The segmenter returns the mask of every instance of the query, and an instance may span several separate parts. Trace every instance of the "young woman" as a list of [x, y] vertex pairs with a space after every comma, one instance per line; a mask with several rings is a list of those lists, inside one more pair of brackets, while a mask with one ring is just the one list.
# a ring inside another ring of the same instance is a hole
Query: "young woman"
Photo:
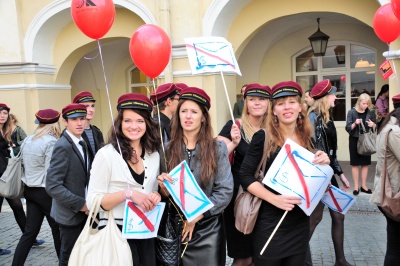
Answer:
[[[386, 171], [387, 171], [392, 189], [392, 198], [400, 189], [400, 125], [400, 94], [392, 98], [394, 109], [393, 111], [389, 113], [382, 123], [381, 127], [378, 131], [377, 142], [377, 161], [373, 193], [370, 199], [371, 204], [377, 204], [379, 208], [386, 218], [387, 224], [386, 230], [387, 232], [387, 246], [384, 263], [385, 266], [400, 265], [400, 223], [387, 216], [385, 212], [380, 208], [382, 188], [381, 187], [381, 181], [384, 161], [386, 160]], [[386, 137], [388, 133], [388, 142], [386, 142]]]
[[[126, 199], [130, 199], [141, 207], [146, 212], [153, 209], [160, 201], [161, 197], [157, 191], [158, 187], [156, 178], [159, 172], [160, 157], [158, 151], [160, 144], [160, 138], [156, 122], [152, 119], [151, 114], [153, 106], [150, 100], [144, 95], [133, 93], [127, 93], [118, 98], [118, 115], [114, 122], [115, 130], [111, 126], [109, 137], [109, 143], [98, 151], [93, 162], [88, 189], [87, 204], [89, 209], [93, 208], [95, 195], [103, 195], [101, 206], [104, 211], [100, 211], [100, 227], [106, 226], [107, 220], [105, 211], [111, 211], [118, 226], [122, 229], [125, 204]], [[132, 251], [133, 265], [156, 265], [155, 246], [154, 238], [149, 239], [127, 239]]]
[[[367, 132], [372, 128], [376, 126], [376, 117], [375, 112], [372, 108], [372, 104], [371, 99], [369, 95], [364, 93], [359, 96], [354, 108], [348, 111], [346, 125], [346, 130], [349, 134], [349, 141], [350, 163], [352, 167], [352, 175], [354, 183], [354, 189], [353, 194], [358, 195], [360, 191], [369, 194], [373, 193], [367, 186], [366, 182], [368, 173], [368, 166], [371, 165], [371, 155], [360, 155], [357, 151], [357, 142], [359, 137], [360, 131], [362, 128], [360, 124], [363, 123]], [[361, 189], [359, 186], [359, 168], [361, 168]]]
[[[253, 234], [253, 253], [254, 265], [303, 265], [309, 241], [309, 217], [296, 205], [301, 203], [301, 198], [296, 196], [289, 196], [281, 195], [272, 189], [256, 181], [254, 174], [256, 169], [265, 151], [267, 156], [266, 169], [267, 172], [287, 138], [310, 150], [313, 150], [311, 141], [312, 129], [306, 114], [301, 105], [302, 88], [296, 83], [292, 81], [277, 83], [272, 89], [272, 98], [268, 109], [267, 124], [267, 136], [264, 130], [257, 131], [253, 137], [244, 159], [239, 173], [241, 186], [251, 193], [263, 200], [258, 215]], [[260, 255], [261, 250], [285, 211], [289, 211], [264, 253]], [[322, 151], [317, 151], [315, 155], [314, 164], [329, 164], [329, 157]], [[264, 147], [264, 142], [267, 137], [267, 147]]]
[[[0, 103], [0, 159], [0, 176], [2, 175], [7, 167], [8, 162], [8, 158], [10, 158], [10, 152], [12, 144], [11, 136], [12, 130], [11, 119], [9, 119], [9, 113], [10, 109], [5, 103]], [[6, 198], [7, 201], [12, 210], [16, 221], [22, 232], [24, 232], [26, 223], [26, 218], [21, 200], [20, 198], [14, 199], [10, 199]], [[0, 249], [0, 255], [5, 255], [11, 253], [11, 251], [7, 249]], [[40, 245], [44, 243], [44, 240], [35, 240], [34, 245]], [[0, 211], [1, 213], [1, 208], [4, 198], [0, 196]]]
[[14, 156], [18, 155], [19, 151], [20, 151], [20, 147], [23, 141], [27, 136], [23, 129], [19, 126], [17, 125], [18, 121], [15, 115], [10, 113], [9, 116], [10, 116], [12, 132], [11, 136], [12, 144], [13, 145], [11, 145]]
[[[342, 188], [346, 191], [350, 188], [349, 183], [342, 170], [336, 157], [337, 143], [337, 132], [329, 110], [335, 106], [336, 92], [336, 87], [332, 86], [329, 80], [323, 80], [315, 85], [310, 92], [311, 97], [315, 100], [313, 106], [311, 106], [308, 112], [308, 116], [315, 132], [314, 137], [314, 141], [316, 149], [320, 149], [329, 154], [330, 161], [330, 165], [334, 171], [334, 173], [338, 175], [344, 187]], [[336, 259], [335, 265], [340, 266], [344, 265], [347, 266], [351, 265], [345, 259], [343, 246], [344, 242], [344, 215], [338, 212], [328, 209], [332, 220], [332, 228], [331, 233], [335, 251]], [[321, 201], [310, 216], [310, 240], [316, 227], [322, 219], [323, 215], [324, 205]], [[330, 183], [336, 187], [339, 187], [338, 183], [335, 177], [333, 175]], [[312, 265], [311, 254], [307, 256], [306, 265]]]
[[182, 265], [225, 265], [226, 255], [226, 247], [224, 231], [222, 224], [222, 213], [231, 200], [233, 191], [233, 181], [225, 143], [213, 139], [210, 117], [208, 111], [211, 105], [209, 96], [201, 89], [193, 87], [188, 87], [181, 92], [180, 100], [177, 111], [172, 119], [171, 138], [166, 151], [167, 170], [161, 162], [162, 173], [158, 178], [162, 191], [166, 191], [163, 181], [173, 182], [167, 173], [184, 160], [187, 162], [197, 182], [214, 206], [191, 222], [185, 221], [182, 242], [188, 241], [188, 245], [182, 259]]
[[386, 84], [382, 86], [381, 89], [376, 98], [375, 105], [377, 109], [379, 119], [380, 119], [377, 123], [378, 128], [383, 121], [386, 116], [387, 116], [389, 109], [389, 86], [390, 85]]
[[27, 221], [25, 231], [20, 239], [14, 254], [12, 265], [24, 265], [29, 252], [41, 228], [45, 216], [51, 228], [57, 257], [59, 255], [60, 247], [60, 241], [59, 226], [50, 215], [52, 204], [52, 199], [47, 193], [45, 188], [47, 169], [50, 163], [54, 145], [60, 136], [61, 132], [59, 121], [60, 113], [52, 109], [39, 110], [36, 114], [36, 123], [40, 123], [39, 124], [33, 135], [29, 136], [25, 141], [23, 155], [25, 174], [22, 180], [25, 184], [24, 192], [24, 196], [26, 200], [27, 212]]
[[252, 245], [252, 234], [245, 235], [237, 230], [235, 226], [234, 205], [240, 184], [239, 170], [244, 157], [254, 134], [256, 132], [262, 128], [266, 128], [266, 123], [267, 111], [271, 90], [268, 86], [263, 86], [259, 84], [248, 84], [244, 91], [244, 109], [242, 119], [237, 120], [240, 125], [240, 129], [232, 121], [228, 121], [219, 134], [218, 139], [224, 141], [228, 148], [228, 153], [235, 152], [234, 161], [231, 168], [234, 180], [234, 190], [232, 199], [228, 206], [224, 212], [224, 222], [226, 231], [227, 241], [228, 256], [234, 258], [233, 265], [237, 266], [242, 265], [251, 265], [253, 252]]

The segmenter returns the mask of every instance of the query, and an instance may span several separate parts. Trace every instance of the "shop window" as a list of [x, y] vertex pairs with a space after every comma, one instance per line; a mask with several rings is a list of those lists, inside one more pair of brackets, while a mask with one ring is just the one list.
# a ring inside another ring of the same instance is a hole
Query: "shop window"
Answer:
[[325, 56], [319, 57], [314, 57], [311, 49], [304, 50], [294, 57], [295, 71], [295, 79], [302, 87], [304, 91], [310, 89], [319, 81], [326, 79], [330, 79], [332, 85], [337, 87], [335, 106], [331, 112], [335, 121], [345, 121], [348, 111], [355, 106], [358, 96], [362, 93], [369, 93], [373, 102], [375, 98], [375, 69], [376, 51], [372, 49], [362, 45], [350, 43], [334, 43], [328, 46]]

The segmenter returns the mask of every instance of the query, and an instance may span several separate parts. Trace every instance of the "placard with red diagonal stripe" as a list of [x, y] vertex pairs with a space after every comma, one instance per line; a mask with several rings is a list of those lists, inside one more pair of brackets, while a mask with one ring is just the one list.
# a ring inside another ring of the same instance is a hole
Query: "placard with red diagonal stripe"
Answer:
[[331, 185], [325, 193], [322, 198], [321, 201], [332, 210], [345, 214], [356, 200], [356, 198], [351, 195], [332, 185]]

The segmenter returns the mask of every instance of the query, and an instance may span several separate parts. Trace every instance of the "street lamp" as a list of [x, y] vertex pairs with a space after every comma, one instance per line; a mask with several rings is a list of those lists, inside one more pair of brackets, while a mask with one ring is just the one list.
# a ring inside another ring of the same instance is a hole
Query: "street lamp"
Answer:
[[324, 56], [326, 51], [328, 40], [330, 37], [324, 33], [320, 31], [320, 27], [319, 22], [320, 18], [317, 18], [318, 28], [318, 30], [308, 38], [310, 41], [314, 56]]

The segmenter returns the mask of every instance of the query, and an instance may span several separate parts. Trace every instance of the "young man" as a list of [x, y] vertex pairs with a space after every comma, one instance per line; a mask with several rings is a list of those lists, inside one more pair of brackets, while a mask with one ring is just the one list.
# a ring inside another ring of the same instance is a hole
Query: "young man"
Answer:
[[97, 152], [104, 144], [104, 140], [103, 135], [100, 129], [90, 123], [94, 116], [95, 112], [95, 101], [96, 101], [91, 93], [86, 91], [82, 91], [75, 96], [72, 103], [79, 103], [85, 105], [87, 111], [85, 129], [82, 136], [86, 143], [91, 144], [87, 146], [93, 158]]
[[244, 106], [244, 92], [247, 86], [247, 84], [246, 84], [242, 86], [241, 91], [241, 95], [242, 95], [241, 99], [234, 104], [233, 113], [235, 119], [241, 118]]
[[81, 104], [69, 104], [62, 109], [63, 122], [66, 128], [57, 142], [54, 147], [49, 167], [47, 172], [46, 185], [46, 192], [53, 198], [52, 203], [51, 215], [59, 225], [61, 245], [59, 259], [59, 265], [63, 265], [67, 266], [70, 254], [75, 243], [80, 233], [83, 228], [89, 212], [85, 199], [89, 177], [89, 173], [91, 162], [91, 157], [87, 150], [87, 145], [81, 136], [84, 131], [84, 127], [86, 123], [86, 107]]
[[[171, 83], [165, 83], [167, 84], [160, 85], [155, 92], [152, 93], [150, 97], [151, 100], [154, 104], [156, 106], [154, 110], [154, 118], [158, 123], [160, 122], [162, 137], [165, 145], [169, 140], [171, 131], [170, 126], [172, 116], [175, 114], [179, 101], [179, 95], [180, 89], [175, 84]], [[160, 112], [160, 118], [158, 115], [157, 104]]]

